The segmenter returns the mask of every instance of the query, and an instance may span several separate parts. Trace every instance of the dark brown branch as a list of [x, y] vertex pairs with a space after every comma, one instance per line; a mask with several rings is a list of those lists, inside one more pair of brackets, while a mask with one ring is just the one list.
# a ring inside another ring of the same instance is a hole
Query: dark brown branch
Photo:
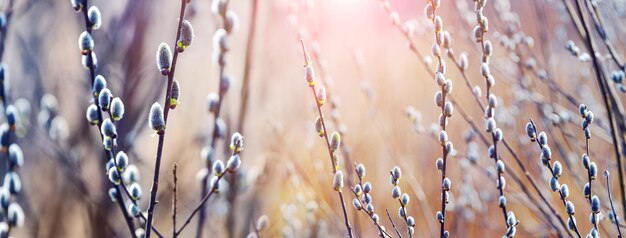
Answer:
[[400, 232], [397, 228], [392, 218], [391, 217], [389, 212], [388, 209], [385, 209], [387, 215], [392, 225], [392, 226], [396, 232], [399, 238], [402, 238], [402, 236]]
[[177, 207], [177, 182], [178, 178], [177, 177], [177, 164], [174, 164], [173, 171], [173, 193], [172, 212], [172, 237], [176, 237], [176, 225]]
[[[146, 221], [145, 237], [148, 238], [150, 237], [153, 220], [154, 211], [157, 201], [156, 201], [160, 171], [165, 135], [165, 129], [159, 135], [158, 145], [152, 185], [149, 205], [148, 210], [148, 215]], [[167, 125], [168, 116], [170, 107], [170, 96], [179, 52], [176, 48], [174, 51], [171, 70], [167, 76], [167, 83], [164, 107], [164, 114], [165, 125]], [[186, 6], [188, 1], [186, 0], [181, 0], [181, 4], [176, 35], [173, 46], [177, 48], [177, 42], [180, 37], [182, 23], [184, 19]]]

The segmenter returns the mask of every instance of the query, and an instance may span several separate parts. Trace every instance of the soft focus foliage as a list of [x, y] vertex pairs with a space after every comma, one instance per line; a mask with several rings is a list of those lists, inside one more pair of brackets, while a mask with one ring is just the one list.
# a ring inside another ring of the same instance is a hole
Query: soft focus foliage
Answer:
[[[625, 177], [626, 138], [625, 77], [626, 63], [626, 1], [558, 0], [417, 0], [244, 0], [177, 1], [5, 0], [0, 2], [0, 160], [0, 238], [9, 233], [13, 237], [129, 237], [135, 235], [201, 237], [348, 237], [348, 223], [353, 237], [531, 237], [588, 236], [616, 237], [626, 216]], [[153, 217], [153, 232], [144, 224]]]

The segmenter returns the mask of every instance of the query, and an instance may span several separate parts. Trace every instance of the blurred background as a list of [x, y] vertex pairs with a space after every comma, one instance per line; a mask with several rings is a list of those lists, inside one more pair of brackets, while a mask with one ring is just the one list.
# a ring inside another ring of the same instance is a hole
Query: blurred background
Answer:
[[[222, 100], [221, 116], [226, 126], [226, 137], [217, 141], [214, 160], [227, 161], [230, 134], [240, 131], [246, 139], [241, 168], [220, 184], [220, 192], [208, 201], [203, 237], [245, 237], [256, 229], [257, 219], [266, 214], [270, 225], [259, 233], [264, 237], [346, 237], [342, 211], [333, 186], [332, 167], [324, 140], [315, 132], [316, 102], [304, 78], [301, 39], [310, 53], [318, 78], [318, 86], [325, 86], [329, 102], [321, 108], [327, 119], [328, 134], [338, 130], [342, 136], [342, 148], [338, 153], [338, 163], [345, 176], [344, 196], [350, 220], [357, 237], [378, 237], [378, 229], [364, 212], [356, 210], [352, 205], [355, 164], [362, 163], [367, 171], [364, 181], [372, 183], [371, 197], [381, 223], [395, 238], [390, 217], [406, 238], [406, 224], [398, 215], [399, 203], [392, 197], [388, 171], [398, 165], [404, 173], [399, 185], [411, 198], [406, 212], [415, 218], [415, 237], [437, 237], [440, 225], [434, 217], [440, 206], [441, 178], [434, 161], [441, 156], [437, 122], [441, 109], [432, 102], [438, 87], [430, 73], [438, 66], [431, 54], [435, 31], [424, 10], [428, 1], [380, 0], [228, 0], [228, 10], [236, 14], [237, 24], [228, 37], [225, 72], [232, 77], [231, 85]], [[569, 185], [581, 234], [586, 235], [593, 226], [589, 221], [590, 206], [582, 191], [588, 175], [580, 160], [586, 145], [577, 106], [584, 103], [596, 116], [591, 128], [590, 153], [600, 172], [610, 168], [611, 189], [617, 213], [623, 215], [616, 159], [609, 121], [590, 52], [575, 26], [581, 19], [570, 16], [577, 3], [571, 0], [519, 1], [489, 0], [482, 13], [489, 18], [489, 31], [483, 36], [494, 44], [489, 63], [496, 82], [491, 91], [499, 98], [495, 118], [511, 148], [497, 147], [506, 168], [508, 209], [516, 213], [518, 237], [550, 237], [569, 236], [550, 207], [566, 221], [567, 215], [558, 194], [549, 190], [550, 173], [539, 162], [540, 149], [527, 138], [524, 125], [532, 118], [540, 131], [546, 130], [555, 159], [565, 164], [561, 181]], [[10, 75], [6, 74], [7, 96], [23, 115], [14, 140], [24, 151], [24, 165], [18, 171], [24, 188], [12, 201], [21, 205], [25, 213], [24, 226], [10, 230], [13, 237], [130, 237], [121, 210], [108, 196], [109, 186], [98, 129], [85, 120], [86, 109], [93, 101], [89, 71], [82, 66], [77, 41], [86, 24], [82, 12], [75, 12], [69, 1], [29, 0], [4, 0], [0, 57]], [[126, 113], [117, 126], [117, 149], [126, 152], [141, 174], [138, 182], [144, 193], [137, 206], [145, 211], [148, 207], [158, 139], [148, 125], [148, 115], [151, 104], [163, 101], [167, 80], [155, 66], [155, 52], [162, 41], [174, 46], [181, 1], [90, 1], [87, 5], [99, 7], [103, 27], [92, 32], [98, 64], [95, 73], [104, 76], [113, 95], [123, 100]], [[485, 81], [480, 72], [481, 45], [474, 40], [474, 28], [477, 24], [474, 0], [442, 1], [437, 13], [450, 36], [449, 49], [442, 49], [447, 66], [446, 76], [454, 83], [455, 114], [449, 119], [448, 134], [455, 147], [448, 160], [448, 176], [453, 182], [445, 225], [453, 237], [501, 237], [506, 231], [499, 204], [494, 161], [488, 157], [488, 145], [478, 138], [485, 135], [483, 112], [472, 91], [475, 85], [483, 90], [478, 100], [485, 105]], [[154, 226], [168, 238], [172, 232], [173, 166], [177, 164], [178, 227], [199, 203], [206, 162], [201, 151], [211, 142], [215, 121], [206, 96], [219, 90], [220, 67], [215, 58], [214, 33], [224, 25], [221, 17], [212, 11], [212, 0], [193, 0], [187, 5], [185, 18], [194, 26], [195, 40], [178, 58], [175, 77], [181, 84], [180, 105], [170, 111], [165, 140]], [[617, 101], [624, 100], [622, 81], [611, 81], [612, 75], [623, 71], [626, 34], [626, 1], [580, 1], [602, 70]], [[617, 236], [617, 228], [608, 220], [609, 204], [604, 177], [600, 176], [592, 183], [602, 205], [600, 235]], [[611, 54], [593, 22], [600, 15], [603, 31], [615, 54]], [[179, 236], [196, 237], [197, 216]], [[467, 70], [457, 68], [463, 54], [467, 56]], [[532, 178], [550, 206], [542, 200], [528, 178]], [[580, 50], [577, 55], [567, 48], [568, 40]]]

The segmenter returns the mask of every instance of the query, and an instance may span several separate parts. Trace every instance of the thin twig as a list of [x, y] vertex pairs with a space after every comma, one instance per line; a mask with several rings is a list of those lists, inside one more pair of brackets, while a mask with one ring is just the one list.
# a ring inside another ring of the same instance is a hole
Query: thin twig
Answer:
[[[591, 171], [588, 167], [587, 170], [588, 179], [589, 189], [589, 193], [588, 200], [591, 207], [592, 201], [593, 192], [592, 187], [592, 176]], [[590, 157], [589, 150], [589, 138], [587, 138], [585, 139], [586, 143], [586, 155]], [[594, 223], [593, 224], [594, 228], [598, 231], [597, 221]]]
[[612, 212], [615, 220], [614, 223], [615, 224], [618, 231], [618, 238], [621, 238], [622, 236], [617, 213], [616, 213], [612, 198], [610, 187], [609, 178], [609, 173], [607, 168], [604, 173], [604, 175], [606, 179], [607, 190], [610, 203]]
[[362, 211], [373, 221], [377, 228], [380, 234], [383, 236], [385, 235], [389, 237], [393, 237], [387, 233], [374, 218], [373, 215], [375, 214], [369, 212], [365, 210], [365, 207], [361, 201], [359, 200], [358, 199], [358, 194], [352, 190], [353, 195], [357, 198], [359, 205], [362, 208], [360, 209], [356, 209]]
[[177, 198], [178, 200], [177, 193], [177, 179], [178, 181], [177, 174], [177, 165], [175, 162], [173, 169], [173, 190], [172, 219], [172, 237], [176, 237], [176, 225], [177, 207]]
[[[358, 207], [360, 207], [355, 210], [358, 211], [363, 211], [374, 223], [379, 231], [379, 234], [384, 237], [386, 234], [388, 237], [392, 237], [380, 226], [380, 224], [374, 217], [375, 214], [366, 210], [366, 205], [364, 205], [365, 202], [363, 198], [363, 201], [359, 200], [359, 193], [358, 195], [355, 189], [351, 189], [351, 191], [355, 198], [358, 203]], [[362, 177], [358, 177], [358, 179], [357, 183], [355, 186], [355, 188], [358, 184], [362, 189], [364, 187], [362, 179]], [[355, 173], [357, 169], [357, 164], [355, 163], [354, 162]], [[367, 192], [363, 191], [364, 195], [362, 196], [367, 196]]]
[[391, 217], [389, 212], [388, 209], [385, 209], [387, 215], [392, 225], [392, 226], [396, 232], [399, 238], [402, 238], [402, 236], [400, 232], [397, 228], [392, 218]]
[[[478, 21], [477, 23], [481, 28], [482, 33], [477, 42], [480, 43], [482, 56], [481, 59], [481, 71], [483, 70], [483, 66], [486, 66], [486, 69], [489, 69], [488, 59], [492, 53], [486, 52], [486, 47], [485, 36], [487, 32], [487, 29], [482, 29], [484, 23], [483, 18], [487, 18], [481, 14], [484, 6], [481, 6], [479, 11], [476, 11]], [[479, 104], [485, 113], [487, 119], [492, 119], [495, 127], [495, 119], [494, 115], [495, 105], [491, 105], [490, 99], [491, 95], [492, 83], [490, 83], [490, 73], [481, 72], [485, 80], [486, 90], [485, 99], [487, 103], [487, 107], [482, 107], [482, 104]], [[494, 164], [495, 164], [497, 168], [499, 160], [497, 146], [499, 140], [502, 140], [503, 136], [497, 137], [496, 132], [500, 129], [492, 128], [490, 130], [492, 140]], [[504, 185], [500, 182], [504, 182], [503, 171], [498, 171], [498, 177], [496, 178], [498, 191], [501, 198], [505, 198], [504, 193]], [[504, 224], [507, 229], [509, 229], [508, 221], [508, 215], [506, 203], [499, 204], [502, 211]], [[467, 79], [465, 83], [469, 86]]]
[[[206, 168], [209, 172], [213, 166], [212, 162], [215, 154], [217, 143], [220, 138], [218, 119], [220, 118], [221, 110], [223, 104], [223, 100], [225, 99], [226, 90], [222, 90], [223, 78], [226, 77], [225, 70], [227, 63], [225, 59], [226, 51], [221, 51], [220, 48], [218, 64], [219, 68], [218, 89], [219, 87], [217, 103], [213, 112], [214, 119], [209, 149], [212, 152], [208, 154], [211, 158], [207, 158]], [[204, 226], [206, 219], [206, 209], [201, 206], [196, 233], [196, 237], [199, 238], [203, 237]], [[207, 176], [202, 179], [200, 198], [205, 197], [209, 193], [207, 185], [209, 177]], [[232, 185], [237, 187], [236, 176], [232, 176], [231, 181], [227, 181]], [[220, 14], [222, 18], [222, 22], [228, 22], [226, 15]], [[234, 187], [228, 193], [234, 193], [237, 189]], [[232, 219], [232, 213], [229, 214], [229, 219]], [[229, 201], [234, 201], [234, 198], [229, 198]], [[240, 111], [244, 113], [245, 109]], [[224, 29], [225, 25], [221, 27]]]
[[[115, 188], [117, 193], [121, 193], [120, 194], [121, 203], [122, 207], [126, 207], [125, 200], [123, 199], [122, 192], [126, 194], [129, 199], [134, 205], [140, 207], [136, 200], [132, 196], [124, 179], [120, 179], [120, 184], [114, 184], [114, 188]], [[112, 160], [116, 169], [119, 168], [115, 155], [117, 155], [116, 150], [116, 146], [112, 146], [111, 150], [105, 150], [107, 157]], [[164, 236], [154, 227], [152, 227], [152, 231], [159, 237], [161, 238]], [[146, 221], [146, 216], [141, 212], [138, 217]], [[107, 110], [109, 118], [113, 118], [111, 110]], [[121, 175], [121, 171], [116, 172]], [[123, 210], [127, 212], [126, 208]], [[127, 215], [130, 217], [130, 214]], [[114, 125], [116, 125], [115, 123], [114, 121]]]
[[217, 177], [217, 179], [210, 192], [205, 196], [203, 198], [201, 201], [187, 218], [183, 224], [175, 233], [174, 237], [177, 237], [190, 222], [195, 215], [199, 212], [204, 205], [217, 190], [218, 192], [218, 185], [220, 181], [225, 174], [225, 172]]
[[[174, 233], [173, 237], [177, 237], [190, 222], [195, 215], [197, 213], [202, 210], [205, 204], [210, 198], [214, 193], [219, 192], [219, 183], [224, 176], [224, 175], [229, 172], [224, 172], [222, 173], [217, 175], [216, 181], [215, 182], [212, 186], [210, 192], [204, 196], [201, 200], [201, 201], [192, 212], [185, 220], [185, 221], [181, 227], [176, 231]], [[231, 157], [237, 155], [242, 151], [235, 148], [235, 149], [232, 150]], [[232, 173], [234, 171], [228, 171]]]
[[[445, 135], [444, 140], [440, 139], [440, 141], [442, 152], [442, 166], [440, 171], [441, 173], [441, 208], [439, 212], [443, 215], [439, 218], [440, 226], [440, 237], [442, 238], [447, 237], [446, 234], [445, 224], [446, 206], [448, 202], [448, 192], [445, 188], [444, 183], [447, 178], [446, 174], [448, 158], [448, 153], [447, 144], [452, 142], [448, 141], [446, 129], [449, 115], [445, 114], [446, 97], [449, 92], [445, 89], [453, 85], [448, 86], [444, 83], [439, 83], [440, 91], [438, 91], [442, 96], [440, 102], [438, 102], [441, 110], [439, 125], [441, 129], [440, 135]], [[440, 34], [443, 29], [441, 24], [437, 24], [437, 19], [441, 21], [440, 17], [437, 14], [437, 9], [440, 5], [431, 0], [427, 3], [427, 7], [433, 12], [429, 17], [435, 28], [434, 30], [435, 40], [433, 46], [439, 49], [439, 54], [432, 53], [437, 58], [438, 64], [437, 73], [434, 77], [440, 76], [445, 79], [443, 67], [444, 61], [441, 55], [441, 51], [439, 48], [444, 41], [441, 37], [445, 38], [444, 34]]]
[[[548, 162], [545, 162], [545, 166], [549, 169], [551, 176], [555, 176], [554, 170], [552, 165], [550, 162], [550, 158], [546, 158]], [[564, 207], [566, 207], [566, 202], [564, 194], [562, 193], [560, 189], [557, 190], [557, 191], [562, 202]], [[580, 233], [578, 228], [574, 222], [572, 227], [577, 236], [580, 238], [582, 237]], [[536, 142], [542, 152], [543, 148], [544, 150], [544, 145], [541, 144], [538, 139], [533, 140]], [[535, 124], [531, 118], [530, 120], [530, 124], [531, 124], [534, 131], [537, 132], [537, 129]], [[570, 214], [568, 215], [570, 220], [574, 221], [574, 216]]]
[[[540, 197], [545, 205], [550, 209], [552, 213], [559, 221], [562, 227], [567, 231], [567, 227], [560, 215], [556, 211], [551, 204], [540, 191], [536, 183], [523, 163], [508, 142], [504, 136], [503, 137], [502, 141], [508, 151], [513, 157], [517, 164], [523, 172], [526, 178]], [[474, 131], [480, 131], [473, 121], [469, 116], [450, 94], [450, 101], [457, 107], [459, 112], [465, 121], [471, 126]], [[471, 91], [472, 87], [464, 73], [461, 66], [457, 61], [451, 48], [448, 50], [448, 56], [452, 59], [459, 70], [464, 77], [463, 77], [469, 90]], [[505, 171], [516, 181], [531, 200], [535, 200], [535, 198], [531, 197], [527, 187], [521, 181], [511, 170]], [[484, 107], [476, 94], [472, 93], [475, 100], [481, 109], [484, 111]], [[477, 133], [485, 145], [489, 145], [487, 138], [481, 133]], [[551, 219], [549, 220], [555, 231], [560, 232]], [[537, 205], [540, 211], [547, 217], [547, 212], [544, 211], [543, 208]], [[503, 159], [498, 156], [501, 161]]]
[[[154, 170], [154, 175], [152, 185], [149, 205], [148, 210], [148, 214], [146, 222], [145, 237], [148, 238], [150, 237], [153, 220], [154, 211], [157, 201], [156, 201], [160, 171], [160, 167], [162, 158], [162, 154], [165, 136], [165, 129], [159, 133], [159, 137], [157, 151], [156, 160]], [[179, 52], [178, 50], [174, 50], [172, 62], [171, 70], [167, 76], [167, 83], [164, 107], [164, 119], [165, 125], [167, 125], [168, 115], [170, 107], [170, 96]], [[182, 24], [184, 19], [186, 6], [188, 1], [186, 0], [181, 0], [181, 4], [178, 22], [176, 37], [173, 45], [176, 47], [178, 39], [180, 38]]]
[[[622, 202], [622, 206], [626, 208], [626, 185], [624, 181], [624, 177], [622, 163], [622, 153], [624, 152], [622, 143], [624, 140], [625, 127], [624, 116], [620, 108], [616, 106], [618, 100], [611, 90], [608, 84], [601, 65], [601, 62], [597, 59], [595, 46], [586, 22], [586, 18], [583, 12], [580, 0], [574, 0], [576, 4], [576, 17], [574, 17], [574, 13], [571, 6], [567, 0], [563, 0], [569, 12], [572, 19], [580, 19], [581, 23], [581, 27], [578, 30], [580, 36], [584, 41], [587, 48], [590, 52], [597, 83], [600, 89], [606, 112], [608, 116], [611, 130], [611, 134], [613, 142], [613, 149], [614, 149], [618, 167], [618, 173]], [[617, 136], [618, 128], [621, 135], [621, 137]], [[626, 209], [623, 210], [626, 217]]]
[[[549, 208], [551, 212], [558, 220], [561, 226], [567, 231], [567, 227], [561, 216], [556, 211], [540, 190], [529, 171], [528, 171], [519, 157], [507, 141], [506, 138], [503, 138], [503, 143], [518, 165], [522, 170], [527, 180], [529, 180], [534, 190], [540, 197], [545, 205]], [[406, 40], [410, 49], [418, 59], [428, 74], [432, 77], [434, 77], [434, 73], [427, 63], [423, 59], [424, 57], [416, 47], [407, 31], [403, 30], [402, 26], [395, 24], [394, 25]], [[480, 131], [471, 118], [465, 113], [463, 113], [462, 109], [451, 94], [449, 96], [450, 100], [458, 109], [463, 119], [476, 131]], [[383, 4], [385, 11], [389, 14], [394, 13], [389, 0], [380, 0]], [[532, 198], [525, 185], [518, 179], [520, 185], [530, 199]], [[485, 143], [488, 143], [485, 137], [481, 133], [477, 133]], [[550, 223], [555, 229], [555, 231], [560, 232], [554, 224], [550, 218]], [[542, 211], [544, 210], [539, 206], [537, 206]], [[515, 175], [508, 170], [510, 174]], [[472, 90], [471, 86], [469, 90]]]
[[398, 198], [398, 201], [401, 207], [402, 211], [402, 213], [405, 215], [402, 218], [404, 219], [405, 223], [407, 226], [407, 232], [410, 237], [411, 238], [413, 238], [413, 232], [411, 230], [412, 227], [408, 225], [408, 216], [406, 208], [402, 203], [400, 198]]
[[[328, 137], [327, 129], [325, 123], [324, 118], [319, 101], [319, 98], [315, 90], [314, 83], [313, 84], [309, 84], [315, 100], [318, 113], [323, 132], [324, 132], [322, 136], [325, 140], [331, 162], [333, 175], [337, 173], [338, 165], [335, 160], [334, 152], [331, 148], [330, 141]], [[349, 237], [353, 238], [352, 230], [347, 213], [344, 197], [340, 189], [336, 192], [338, 193], [343, 212], [344, 220], [348, 233]], [[311, 63], [311, 59], [306, 50], [303, 39], [301, 40], [301, 44], [304, 56], [305, 67], [312, 67]]]
[[[126, 209], [126, 205], [121, 192], [119, 186], [113, 186], [120, 197], [117, 201], [126, 223], [132, 236], [134, 236], [135, 232], [135, 226], [130, 215]], [[93, 60], [93, 52], [90, 50], [87, 54], [88, 60], [87, 65], [89, 69], [91, 86], [93, 86], [95, 78], [95, 66]], [[97, 124], [98, 133], [100, 136], [102, 142], [104, 139], [103, 135], [99, 132], [102, 125], [103, 120], [102, 111], [98, 103], [98, 98], [94, 93], [93, 99], [97, 108], [98, 123]], [[85, 28], [88, 33], [91, 34], [92, 30], [88, 15], [88, 0], [85, 0], [82, 7], [82, 12], [85, 22]], [[105, 158], [113, 158], [110, 154], [111, 152], [105, 149], [104, 148]]]

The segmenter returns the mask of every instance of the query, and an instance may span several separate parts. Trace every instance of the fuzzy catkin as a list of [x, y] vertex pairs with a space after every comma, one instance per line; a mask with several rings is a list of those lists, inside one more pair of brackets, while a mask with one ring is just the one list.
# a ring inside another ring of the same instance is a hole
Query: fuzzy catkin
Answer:
[[93, 30], [96, 30], [100, 28], [102, 24], [102, 18], [101, 13], [98, 8], [99, 7], [93, 6], [89, 8], [88, 13], [88, 18], [90, 26]]
[[343, 179], [343, 172], [339, 170], [339, 171], [336, 172], [333, 178], [333, 187], [336, 191], [340, 191], [343, 187], [344, 183]]
[[171, 69], [172, 63], [172, 54], [170, 48], [167, 44], [163, 42], [158, 47], [158, 49], [156, 53], [156, 60], [157, 66], [160, 71], [163, 75], [168, 75]]
[[193, 27], [192, 27], [191, 23], [187, 20], [183, 20], [182, 23], [180, 31], [180, 36], [177, 42], [177, 49], [179, 52], [183, 52], [186, 48], [190, 46], [195, 36]]
[[124, 105], [122, 101], [119, 97], [115, 97], [111, 102], [110, 110], [111, 112], [111, 116], [114, 121], [118, 121], [122, 119], [124, 115], [125, 111], [125, 109]]
[[165, 123], [163, 114], [163, 110], [160, 104], [155, 102], [151, 107], [150, 111], [149, 120], [149, 124], [151, 129], [155, 131], [160, 132], [164, 130], [165, 128]]

